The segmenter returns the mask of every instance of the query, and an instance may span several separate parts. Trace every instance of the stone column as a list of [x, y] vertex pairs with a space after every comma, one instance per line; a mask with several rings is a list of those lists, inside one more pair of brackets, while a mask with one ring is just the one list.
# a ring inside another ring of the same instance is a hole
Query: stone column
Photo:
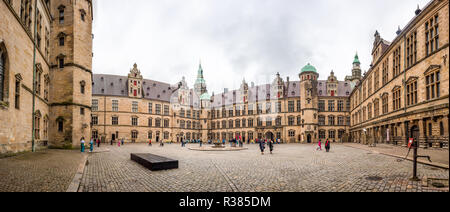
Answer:
[[424, 118], [425, 119], [420, 119], [419, 122], [420, 135], [419, 138], [419, 147], [422, 148], [427, 148], [427, 134], [426, 136], [427, 130], [426, 119]]

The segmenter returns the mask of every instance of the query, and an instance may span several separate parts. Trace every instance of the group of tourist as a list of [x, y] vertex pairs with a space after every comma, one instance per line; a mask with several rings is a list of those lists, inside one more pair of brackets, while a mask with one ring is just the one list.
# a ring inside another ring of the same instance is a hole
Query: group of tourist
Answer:
[[[329, 152], [331, 148], [331, 143], [327, 138], [325, 145], [326, 152]], [[322, 151], [322, 142], [323, 141], [319, 140], [317, 149], [315, 150], [319, 150]]]
[[256, 139], [256, 143], [259, 143], [260, 151], [261, 149], [261, 153], [263, 156], [265, 151], [266, 145], [266, 144], [268, 145], [270, 152], [270, 154], [273, 154], [274, 146], [274, 141], [270, 139]]

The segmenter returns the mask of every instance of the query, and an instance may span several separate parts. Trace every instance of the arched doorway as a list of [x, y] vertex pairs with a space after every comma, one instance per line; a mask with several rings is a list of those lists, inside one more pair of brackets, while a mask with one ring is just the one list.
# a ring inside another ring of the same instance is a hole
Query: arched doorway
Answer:
[[307, 143], [312, 143], [312, 138], [311, 134], [308, 134], [307, 137]]
[[272, 132], [268, 132], [265, 134], [265, 138], [268, 139], [272, 140], [273, 142], [274, 138], [274, 134]]

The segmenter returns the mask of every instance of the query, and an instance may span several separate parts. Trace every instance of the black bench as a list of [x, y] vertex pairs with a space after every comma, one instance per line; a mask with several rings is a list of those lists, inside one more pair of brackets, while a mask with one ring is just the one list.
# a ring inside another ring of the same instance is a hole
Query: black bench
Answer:
[[178, 167], [178, 160], [175, 160], [155, 155], [151, 154], [131, 154], [131, 160], [132, 160], [151, 170], [152, 171], [164, 170], [173, 169], [177, 169]]

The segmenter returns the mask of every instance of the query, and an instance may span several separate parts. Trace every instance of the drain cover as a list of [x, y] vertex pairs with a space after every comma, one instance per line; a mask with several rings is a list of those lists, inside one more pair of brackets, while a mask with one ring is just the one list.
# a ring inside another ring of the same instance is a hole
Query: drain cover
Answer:
[[443, 183], [435, 182], [431, 184], [433, 185], [431, 186], [438, 188], [444, 188], [445, 186]]
[[383, 178], [378, 176], [370, 176], [366, 178], [366, 180], [373, 181], [379, 181], [383, 180]]

